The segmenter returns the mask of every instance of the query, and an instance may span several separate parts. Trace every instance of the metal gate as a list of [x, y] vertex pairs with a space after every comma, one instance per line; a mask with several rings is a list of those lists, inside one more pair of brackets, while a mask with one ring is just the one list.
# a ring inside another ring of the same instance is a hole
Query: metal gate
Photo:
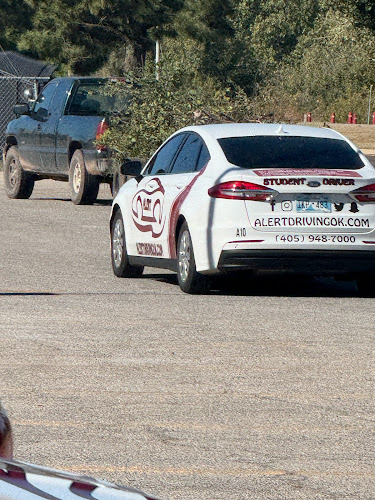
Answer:
[[[24, 103], [36, 99], [40, 91], [50, 79], [49, 77], [29, 77], [7, 76], [0, 76], [0, 153], [2, 154], [5, 143], [5, 133], [8, 122], [15, 118], [13, 111], [13, 106], [18, 103]], [[25, 90], [29, 91], [29, 99], [25, 94]]]

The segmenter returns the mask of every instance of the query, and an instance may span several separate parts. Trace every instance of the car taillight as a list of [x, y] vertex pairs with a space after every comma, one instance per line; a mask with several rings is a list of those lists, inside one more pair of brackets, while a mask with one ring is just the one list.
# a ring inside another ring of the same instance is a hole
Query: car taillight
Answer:
[[258, 201], [267, 201], [271, 199], [273, 194], [276, 194], [276, 191], [265, 186], [243, 181], [230, 181], [218, 184], [210, 188], [208, 191], [209, 196], [216, 198], [234, 199]]
[[[96, 140], [98, 143], [101, 139], [106, 130], [110, 129], [109, 128], [107, 121], [104, 119], [98, 124], [96, 134]], [[104, 145], [98, 145], [97, 143], [96, 147], [98, 151], [102, 151], [106, 149], [106, 146]]]
[[350, 194], [358, 201], [361, 202], [375, 202], [375, 183], [360, 188], [351, 192]]

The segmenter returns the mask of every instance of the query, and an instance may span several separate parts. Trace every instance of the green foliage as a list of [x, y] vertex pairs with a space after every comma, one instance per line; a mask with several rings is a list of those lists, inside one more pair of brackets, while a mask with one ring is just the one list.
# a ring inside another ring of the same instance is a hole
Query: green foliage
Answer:
[[[375, 0], [48, 0], [0, 0], [0, 42], [3, 47], [25, 50], [47, 61], [59, 64], [61, 73], [91, 74], [131, 76], [140, 86], [125, 88], [133, 96], [131, 112], [122, 117], [118, 125], [121, 132], [113, 143], [125, 154], [150, 151], [175, 129], [193, 121], [194, 111], [200, 110], [203, 120], [222, 119], [225, 114], [244, 120], [266, 116], [271, 119], [283, 121], [298, 121], [308, 110], [318, 119], [327, 120], [332, 111], [343, 121], [349, 111], [356, 111], [361, 121], [366, 121], [369, 85], [374, 84], [375, 34]], [[155, 83], [153, 63], [155, 40], [160, 40], [162, 48], [161, 79]], [[110, 140], [114, 137], [116, 128], [112, 128]]]
[[256, 48], [256, 53], [259, 59], [263, 60], [272, 64], [280, 62], [294, 50], [300, 37], [312, 27], [319, 11], [319, 0], [266, 0], [262, 2], [252, 28], [252, 41]]
[[[349, 111], [357, 112], [360, 120], [365, 121], [367, 114], [367, 99], [369, 87], [374, 81], [374, 64], [372, 60], [375, 44], [374, 35], [368, 30], [356, 28], [351, 19], [336, 11], [329, 10], [319, 16], [312, 31], [301, 37], [292, 55], [285, 63], [280, 66], [258, 97], [258, 103], [262, 98], [269, 108], [273, 108], [277, 119], [281, 119], [288, 113], [291, 120], [300, 120], [305, 112], [312, 112], [316, 120], [328, 120], [331, 113], [335, 112], [338, 120], [344, 121]], [[267, 103], [266, 95], [270, 96]], [[281, 108], [278, 103], [284, 103]]]
[[302, 120], [304, 112], [312, 112], [315, 120], [328, 121], [331, 113], [335, 112], [338, 121], [345, 121], [349, 111], [357, 112], [359, 121], [366, 122], [369, 85], [373, 83], [372, 60], [375, 42], [374, 34], [367, 28], [359, 28], [353, 18], [329, 7], [328, 0], [266, 0], [243, 0], [235, 6], [228, 0], [221, 5], [222, 16], [219, 23], [212, 14], [220, 2], [213, 0], [207, 3], [200, 0], [188, 0], [174, 21], [173, 26], [178, 35], [175, 39], [164, 37], [162, 62], [160, 68], [160, 80], [156, 81], [152, 58], [131, 84], [118, 83], [113, 91], [131, 93], [131, 105], [127, 112], [118, 116], [104, 140], [123, 157], [147, 157], [173, 132], [186, 125], [226, 121], [251, 121], [256, 119], [294, 122]]
[[340, 11], [347, 15], [354, 20], [358, 27], [368, 27], [373, 33], [375, 30], [375, 0], [326, 0], [329, 5], [335, 10]]
[[197, 68], [200, 73], [216, 79], [224, 88], [229, 85], [240, 86], [249, 94], [253, 91], [254, 76], [256, 72], [256, 66], [252, 48], [246, 39], [238, 29], [236, 2], [232, 0], [185, 0], [184, 6], [172, 22], [179, 39], [195, 42], [194, 48]]
[[53, 62], [57, 61], [66, 67], [68, 72], [80, 74], [91, 74], [105, 62], [111, 52], [121, 46], [130, 46], [134, 52], [137, 63], [141, 64], [144, 60], [146, 53], [151, 48], [156, 29], [163, 33], [163, 27], [170, 21], [171, 15], [181, 7], [181, 0], [159, 0], [151, 2], [146, 0], [71, 0], [25, 0], [32, 11], [32, 27], [22, 35], [18, 45], [21, 50], [34, 50], [42, 59]]
[[31, 15], [31, 10], [25, 2], [21, 0], [0, 0], [0, 48], [7, 50], [15, 50], [16, 48], [18, 39], [23, 32], [31, 27], [30, 19]]
[[142, 157], [147, 157], [172, 133], [180, 128], [188, 125], [227, 121], [247, 121], [251, 119], [249, 100], [242, 90], [233, 95], [233, 89], [222, 88], [214, 79], [209, 77], [203, 78], [197, 69], [196, 62], [192, 56], [196, 47], [195, 42], [185, 43], [174, 41], [173, 46], [180, 57], [172, 59], [164, 58], [160, 68], [160, 78], [158, 82], [155, 77], [155, 69], [153, 64], [150, 60], [141, 75], [133, 78], [127, 82], [118, 82], [110, 85], [107, 91], [111, 93], [124, 93], [131, 96], [130, 108], [125, 110], [112, 120], [110, 130], [103, 138], [102, 142], [114, 149], [121, 158]]

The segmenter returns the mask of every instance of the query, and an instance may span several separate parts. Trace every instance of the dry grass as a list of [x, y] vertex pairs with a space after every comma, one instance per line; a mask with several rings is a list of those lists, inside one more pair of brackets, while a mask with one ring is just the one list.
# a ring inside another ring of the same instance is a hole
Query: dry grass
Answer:
[[375, 155], [375, 125], [356, 124], [358, 125], [339, 123], [333, 124], [331, 123], [315, 122], [304, 125], [318, 126], [320, 127], [326, 125], [347, 137], [350, 140], [366, 154], [371, 154]]

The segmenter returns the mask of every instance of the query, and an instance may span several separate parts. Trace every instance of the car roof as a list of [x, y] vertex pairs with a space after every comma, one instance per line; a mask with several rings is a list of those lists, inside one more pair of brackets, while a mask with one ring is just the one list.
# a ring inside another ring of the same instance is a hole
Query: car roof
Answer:
[[253, 136], [273, 136], [277, 135], [286, 136], [316, 137], [346, 140], [341, 134], [327, 127], [320, 128], [300, 125], [278, 124], [244, 123], [230, 123], [226, 124], [222, 124], [202, 125], [186, 127], [179, 131], [194, 131], [204, 137], [210, 136], [217, 139], [232, 137]]

